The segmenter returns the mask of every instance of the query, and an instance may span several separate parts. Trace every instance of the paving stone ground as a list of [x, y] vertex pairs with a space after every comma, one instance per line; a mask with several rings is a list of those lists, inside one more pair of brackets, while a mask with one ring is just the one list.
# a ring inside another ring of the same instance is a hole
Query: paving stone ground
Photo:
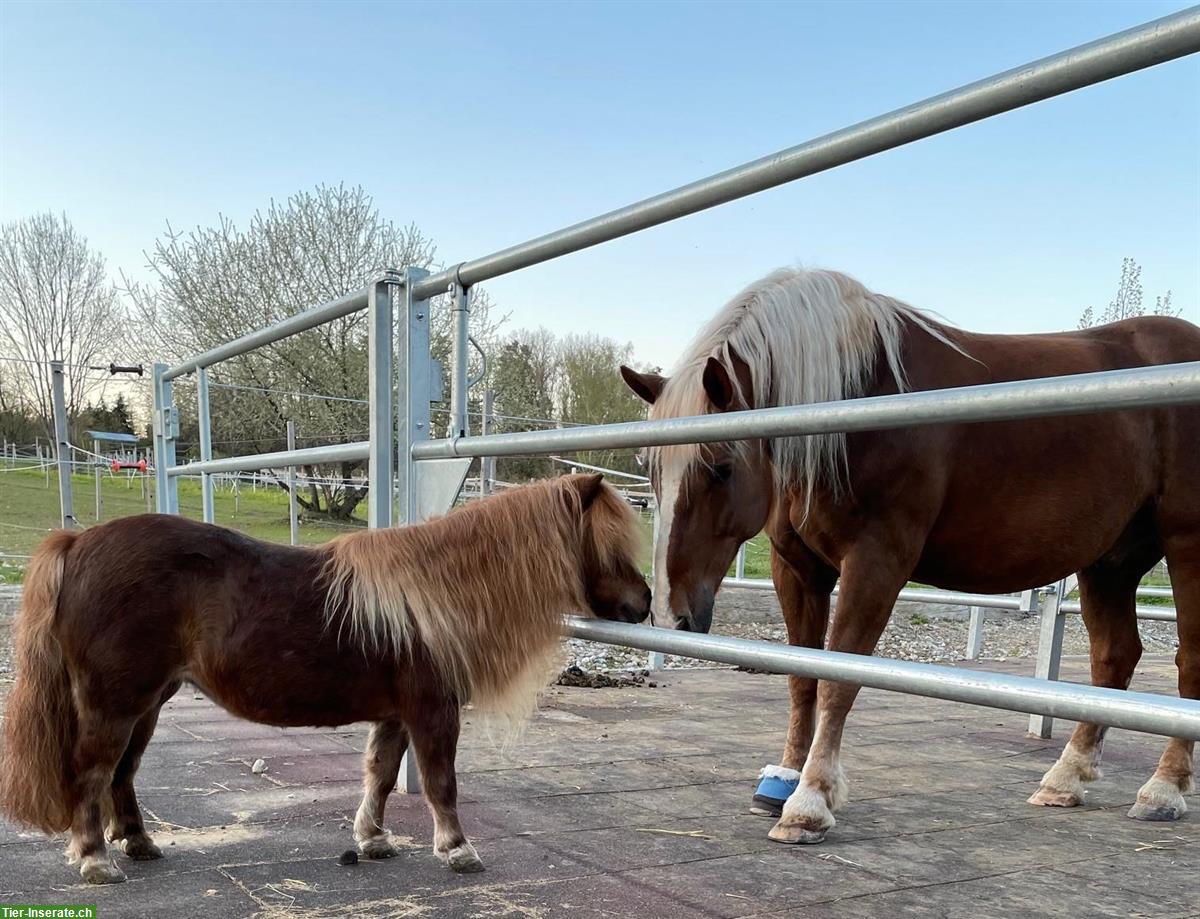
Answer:
[[[101, 917], [483, 917], [1030, 917], [1176, 917], [1200, 915], [1200, 821], [1193, 812], [1176, 824], [1139, 824], [1124, 815], [1161, 751], [1160, 739], [1114, 730], [1105, 749], [1105, 777], [1091, 786], [1084, 808], [1046, 811], [1024, 804], [1072, 726], [1059, 722], [1052, 742], [1027, 738], [1022, 715], [865, 689], [848, 726], [844, 757], [852, 793], [825, 845], [786, 847], [766, 839], [771, 822], [746, 812], [758, 767], [777, 760], [786, 721], [786, 681], [781, 677], [708, 669], [667, 673], [656, 688], [552, 689], [520, 743], [500, 750], [477, 724], [468, 725], [459, 751], [461, 815], [488, 868], [483, 874], [459, 877], [442, 867], [430, 853], [432, 822], [420, 797], [392, 795], [386, 821], [406, 848], [395, 860], [338, 867], [337, 856], [352, 845], [350, 822], [357, 804], [364, 729], [280, 730], [235, 720], [185, 687], [166, 707], [137, 779], [150, 830], [167, 855], [158, 862], [131, 862], [117, 855], [130, 880], [114, 887], [88, 888], [62, 860], [62, 844], [0, 823], [0, 903], [96, 903]], [[1168, 658], [1145, 659], [1135, 688], [1173, 693], [1175, 670]], [[1086, 661], [1066, 659], [1063, 678], [1085, 680]], [[1028, 672], [1028, 661], [981, 665], [1008, 672]], [[252, 775], [251, 763], [261, 756], [269, 766], [265, 775]]]

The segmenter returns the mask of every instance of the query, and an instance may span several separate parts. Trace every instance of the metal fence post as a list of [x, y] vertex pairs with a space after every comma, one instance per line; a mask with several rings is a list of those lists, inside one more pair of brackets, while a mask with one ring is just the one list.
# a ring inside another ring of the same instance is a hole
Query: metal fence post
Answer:
[[[200, 460], [204, 462], [212, 459], [211, 421], [208, 376], [206, 367], [197, 369], [197, 389]], [[204, 522], [212, 524], [215, 520], [214, 488], [211, 474], [201, 472], [202, 512]]]
[[176, 464], [176, 440], [178, 433], [178, 413], [173, 404], [173, 389], [171, 381], [163, 378], [167, 368], [167, 364], [157, 363], [153, 367], [154, 431], [155, 473], [156, 483], [156, 510], [160, 513], [178, 513], [178, 497], [177, 480], [168, 474], [168, 469]]
[[95, 523], [100, 523], [102, 520], [103, 504], [102, 495], [102, 485], [103, 467], [100, 452], [100, 441], [93, 438], [93, 456], [95, 485]]
[[966, 657], [973, 660], [979, 657], [981, 650], [983, 638], [983, 626], [986, 616], [986, 611], [983, 607], [971, 606], [968, 633]]
[[465, 437], [468, 431], [468, 376], [469, 290], [453, 282], [448, 288], [452, 301], [452, 319], [453, 323], [451, 377], [450, 424], [449, 437]]
[[[289, 465], [287, 471], [290, 544], [294, 546], [298, 544], [298, 516], [296, 494], [296, 469], [295, 465]], [[296, 434], [294, 421], [288, 419], [286, 427], [287, 448], [289, 452], [296, 450]]]
[[[415, 442], [429, 440], [431, 380], [433, 371], [429, 348], [429, 301], [414, 299], [413, 292], [415, 285], [430, 273], [422, 269], [409, 268], [405, 270], [404, 303], [399, 326], [397, 368], [399, 395], [397, 401], [397, 487], [399, 499], [399, 524], [406, 525], [417, 521], [417, 498], [412, 447]], [[401, 790], [406, 793], [418, 793], [421, 789], [420, 774], [410, 745], [402, 760], [399, 778]]]
[[[1046, 588], [1042, 597], [1040, 611], [1041, 621], [1039, 642], [1034, 676], [1040, 679], [1056, 681], [1059, 675], [1065, 618], [1061, 608], [1066, 591], [1066, 580]], [[1045, 715], [1031, 715], [1029, 723], [1029, 733], [1040, 738], [1050, 738], [1052, 734], [1053, 718]]]
[[[480, 492], [482, 497], [490, 494], [495, 473], [494, 466], [495, 461], [493, 457], [480, 457]], [[481, 423], [481, 436], [487, 436], [491, 431], [493, 423], [494, 391], [490, 388], [484, 390]]]
[[[652, 651], [648, 653], [647, 669], [651, 671], [659, 671], [663, 669], [665, 657], [662, 652]], [[652, 547], [656, 547], [658, 543], [660, 519], [658, 506], [656, 502], [653, 514]], [[652, 553], [651, 560], [651, 581], [654, 589], [657, 589], [657, 581], [655, 577], [655, 559]]]
[[62, 528], [71, 528], [78, 525], [73, 509], [73, 492], [71, 476], [71, 460], [67, 413], [65, 401], [65, 380], [62, 360], [50, 361], [51, 368], [57, 467], [59, 481], [61, 524]]
[[738, 579], [745, 579], [746, 549], [747, 543], [742, 543], [739, 547], [736, 558], [735, 572]]
[[395, 451], [394, 424], [394, 311], [396, 286], [403, 282], [400, 274], [390, 273], [372, 283], [368, 291], [368, 354], [369, 450], [367, 469], [368, 479], [368, 525], [372, 528], [386, 528], [393, 524]]

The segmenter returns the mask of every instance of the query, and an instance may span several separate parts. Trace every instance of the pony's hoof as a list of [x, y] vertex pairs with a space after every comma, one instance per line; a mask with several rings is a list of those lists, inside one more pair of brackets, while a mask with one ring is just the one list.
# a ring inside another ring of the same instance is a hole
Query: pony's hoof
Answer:
[[148, 835], [141, 834], [136, 836], [127, 837], [120, 842], [120, 847], [126, 856], [134, 860], [155, 860], [163, 857], [162, 851], [152, 840]]
[[1186, 811], [1186, 807], [1169, 804], [1153, 804], [1138, 802], [1133, 805], [1128, 813], [1129, 817], [1138, 820], [1152, 822], [1171, 822], [1179, 820]]
[[484, 870], [484, 866], [473, 846], [468, 842], [447, 852], [444, 857], [448, 866], [456, 873], [476, 873]]
[[107, 884], [120, 883], [126, 881], [126, 874], [106, 856], [102, 858], [85, 859], [80, 871], [82, 877], [88, 884]]
[[1041, 787], [1032, 796], [1027, 799], [1027, 803], [1035, 806], [1056, 807], [1076, 807], [1082, 805], [1083, 801], [1082, 797], [1079, 793], [1045, 787]]
[[386, 833], [378, 836], [372, 836], [358, 842], [359, 852], [368, 859], [383, 859], [390, 858], [396, 855], [398, 850]]
[[780, 820], [768, 833], [769, 838], [777, 842], [788, 844], [813, 845], [823, 842], [827, 834], [829, 827], [815, 828], [798, 823]]

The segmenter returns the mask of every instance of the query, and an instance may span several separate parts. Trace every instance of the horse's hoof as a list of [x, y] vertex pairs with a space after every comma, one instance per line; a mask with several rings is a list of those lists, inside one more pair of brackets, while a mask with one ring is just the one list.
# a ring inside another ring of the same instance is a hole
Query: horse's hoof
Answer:
[[1027, 799], [1027, 803], [1035, 806], [1056, 807], [1076, 807], [1082, 805], [1083, 801], [1082, 797], [1079, 793], [1044, 787], [1040, 787], [1032, 796]]
[[774, 841], [787, 844], [814, 845], [823, 842], [827, 834], [829, 827], [821, 828], [810, 828], [797, 823], [786, 823], [781, 820], [768, 832], [768, 837]]
[[376, 836], [372, 836], [358, 842], [359, 852], [368, 859], [383, 859], [390, 858], [396, 855], [398, 850], [391, 841], [389, 835], [383, 834]]
[[143, 834], [122, 839], [119, 845], [126, 856], [134, 860], [155, 860], [163, 857], [160, 848], [154, 843], [150, 837]]
[[106, 856], [89, 859], [85, 859], [80, 872], [83, 879], [90, 884], [107, 884], [120, 883], [126, 881], [126, 874]]
[[445, 856], [446, 863], [455, 873], [476, 873], [484, 870], [484, 866], [473, 846], [469, 842], [450, 850]]
[[1151, 822], [1171, 822], [1179, 820], [1187, 810], [1173, 804], [1153, 804], [1138, 802], [1133, 805], [1128, 813], [1129, 818]]
[[1181, 818], [1187, 810], [1187, 805], [1181, 790], [1174, 782], [1161, 778], [1155, 775], [1138, 792], [1135, 803], [1128, 812], [1128, 816], [1134, 819], [1156, 822], [1172, 822]]

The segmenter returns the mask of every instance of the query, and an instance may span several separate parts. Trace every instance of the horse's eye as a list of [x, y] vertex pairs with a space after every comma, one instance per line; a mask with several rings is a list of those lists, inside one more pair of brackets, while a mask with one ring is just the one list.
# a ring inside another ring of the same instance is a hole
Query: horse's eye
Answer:
[[723, 463], [712, 466], [712, 477], [714, 482], [721, 483], [727, 482], [732, 477], [733, 471], [732, 464], [727, 463]]

